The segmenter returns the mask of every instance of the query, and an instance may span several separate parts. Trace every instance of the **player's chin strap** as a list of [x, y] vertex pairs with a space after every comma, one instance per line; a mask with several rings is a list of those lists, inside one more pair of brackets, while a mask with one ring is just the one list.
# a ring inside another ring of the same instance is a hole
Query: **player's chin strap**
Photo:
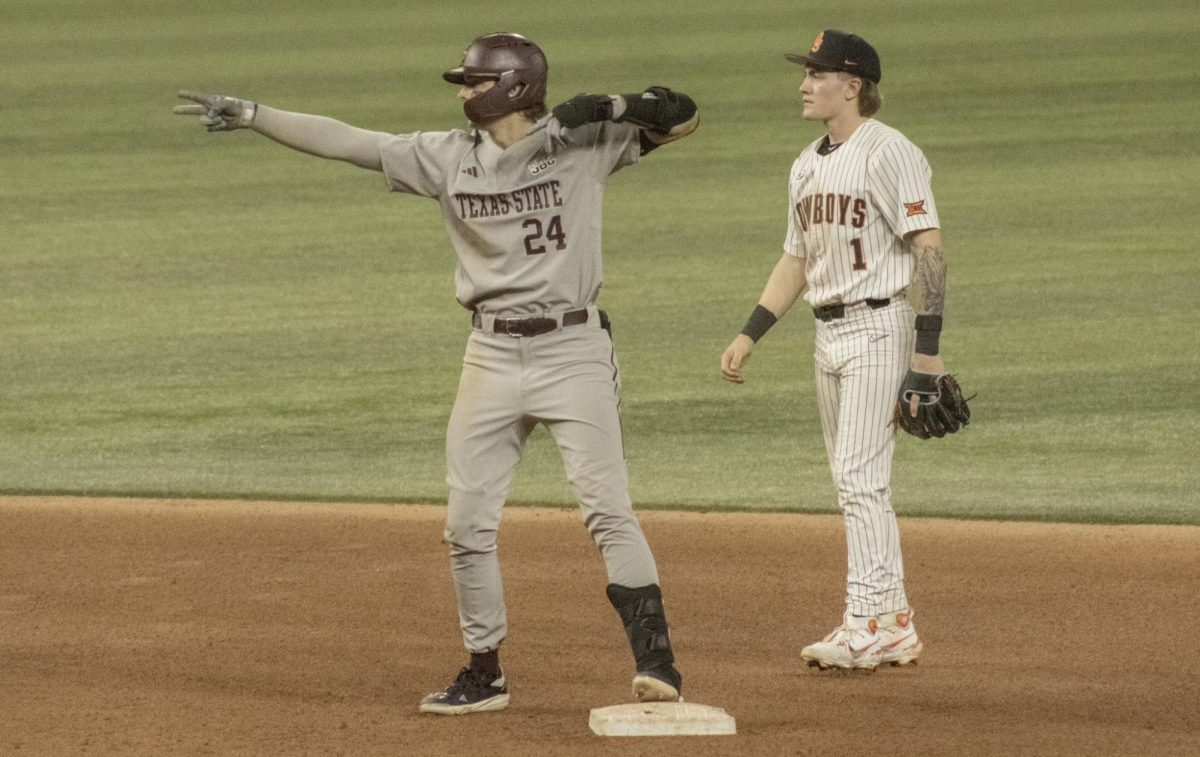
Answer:
[[636, 661], [636, 667], [639, 672], [653, 670], [660, 671], [669, 670], [674, 661], [662, 599], [660, 587], [654, 584], [637, 588], [629, 588], [610, 583], [607, 587], [608, 598], [621, 617]]

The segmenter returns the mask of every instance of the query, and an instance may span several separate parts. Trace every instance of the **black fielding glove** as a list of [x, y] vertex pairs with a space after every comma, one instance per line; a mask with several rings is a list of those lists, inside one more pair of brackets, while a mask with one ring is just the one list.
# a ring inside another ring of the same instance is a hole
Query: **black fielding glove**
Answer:
[[[932, 374], [920, 373], [910, 370], [906, 376], [898, 397], [893, 419], [894, 424], [911, 435], [921, 439], [938, 438], [955, 433], [970, 423], [971, 414], [967, 402], [955, 377], [949, 374]], [[910, 412], [912, 397], [917, 397], [916, 416]]]

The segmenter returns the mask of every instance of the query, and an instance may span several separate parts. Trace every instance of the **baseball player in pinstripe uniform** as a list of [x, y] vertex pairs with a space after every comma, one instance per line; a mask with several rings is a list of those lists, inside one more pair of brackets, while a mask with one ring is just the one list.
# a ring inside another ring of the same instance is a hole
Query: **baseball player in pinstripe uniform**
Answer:
[[921, 151], [899, 132], [872, 118], [879, 108], [880, 61], [875, 49], [860, 37], [829, 28], [818, 35], [808, 53], [786, 57], [806, 67], [802, 85], [803, 119], [822, 121], [828, 133], [802, 150], [790, 173], [788, 229], [783, 251], [747, 324], [721, 357], [723, 378], [741, 384], [756, 341], [803, 295], [815, 316], [815, 383], [825, 447], [844, 520], [848, 552], [848, 573], [843, 621], [830, 635], [802, 649], [801, 658], [814, 667], [871, 670], [884, 663], [901, 665], [917, 661], [923, 651], [905, 588], [899, 534], [889, 495], [895, 433], [892, 417], [902, 385], [911, 378], [945, 374], [938, 347], [945, 288], [945, 259], [930, 181], [932, 172]]
[[672, 701], [680, 698], [681, 677], [675, 667], [656, 565], [630, 502], [619, 414], [619, 372], [607, 316], [595, 306], [602, 282], [600, 229], [603, 188], [609, 176], [660, 146], [690, 134], [697, 125], [696, 107], [689, 97], [658, 86], [633, 95], [579, 95], [546, 113], [547, 62], [541, 49], [520, 34], [496, 33], [474, 39], [460, 65], [442, 76], [457, 86], [472, 129], [394, 135], [360, 129], [328, 118], [282, 111], [240, 99], [183, 92], [195, 104], [176, 107], [178, 114], [198, 115], [211, 132], [247, 127], [295, 149], [382, 172], [390, 190], [436, 199], [458, 259], [455, 281], [458, 301], [472, 314], [459, 390], [446, 432], [449, 499], [445, 531], [463, 638], [471, 659], [449, 686], [422, 699], [420, 711], [438, 714], [461, 714], [503, 709], [510, 699], [498, 652], [508, 630], [496, 543], [502, 508], [526, 440], [538, 423], [545, 424], [559, 447], [586, 526], [604, 558], [609, 580], [607, 594], [626, 630], [635, 661], [632, 696], [641, 701]]

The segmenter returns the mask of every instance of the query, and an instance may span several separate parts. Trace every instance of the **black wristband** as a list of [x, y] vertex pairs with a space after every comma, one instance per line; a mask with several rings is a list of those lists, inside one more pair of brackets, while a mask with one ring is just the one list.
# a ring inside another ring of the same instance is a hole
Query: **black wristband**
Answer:
[[939, 353], [939, 342], [942, 325], [942, 315], [918, 315], [915, 320], [916, 334], [915, 352], [933, 357]]
[[754, 310], [740, 333], [747, 335], [755, 344], [779, 319], [769, 310], [759, 303]]

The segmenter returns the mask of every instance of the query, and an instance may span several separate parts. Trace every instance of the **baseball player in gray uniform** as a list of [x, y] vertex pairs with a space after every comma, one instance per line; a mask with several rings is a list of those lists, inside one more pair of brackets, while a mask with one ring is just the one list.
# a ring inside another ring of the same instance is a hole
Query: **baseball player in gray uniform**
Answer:
[[470, 330], [458, 392], [448, 425], [446, 449], [449, 496], [445, 531], [463, 638], [471, 660], [445, 689], [422, 699], [421, 712], [459, 714], [503, 709], [509, 702], [508, 684], [500, 664], [499, 647], [509, 633], [496, 543], [502, 508], [527, 438], [538, 423], [545, 424], [558, 446], [585, 524], [604, 558], [609, 580], [607, 594], [624, 625], [634, 657], [633, 697], [642, 702], [679, 700], [682, 680], [674, 661], [655, 562], [630, 501], [620, 419], [619, 372], [607, 316], [596, 304], [601, 285], [601, 210], [607, 177], [658, 147], [692, 133], [697, 124], [696, 106], [688, 96], [658, 86], [634, 95], [579, 95], [546, 113], [547, 61], [539, 47], [519, 34], [497, 33], [477, 37], [466, 50], [462, 64], [442, 76], [457, 85], [471, 129], [393, 135], [358, 128], [321, 116], [287, 112], [237, 98], [180, 92], [195, 104], [176, 107], [177, 114], [198, 115], [210, 132], [249, 128], [296, 150], [382, 172], [389, 190], [436, 199], [458, 259], [455, 280], [457, 299], [470, 313]]
[[815, 316], [815, 383], [826, 450], [844, 520], [848, 551], [846, 602], [842, 623], [823, 640], [802, 648], [801, 658], [814, 667], [871, 670], [884, 663], [899, 665], [915, 662], [923, 651], [905, 589], [899, 534], [890, 499], [890, 481], [895, 440], [893, 414], [901, 388], [945, 373], [938, 345], [945, 290], [945, 259], [930, 181], [932, 173], [921, 151], [900, 133], [872, 118], [880, 106], [881, 65], [875, 49], [860, 37], [829, 28], [818, 35], [808, 53], [786, 57], [806, 67], [802, 85], [803, 119], [822, 121], [828, 133], [803, 149], [790, 174], [788, 229], [783, 251], [747, 324], [722, 355], [722, 375], [740, 385], [755, 344], [803, 293]]

